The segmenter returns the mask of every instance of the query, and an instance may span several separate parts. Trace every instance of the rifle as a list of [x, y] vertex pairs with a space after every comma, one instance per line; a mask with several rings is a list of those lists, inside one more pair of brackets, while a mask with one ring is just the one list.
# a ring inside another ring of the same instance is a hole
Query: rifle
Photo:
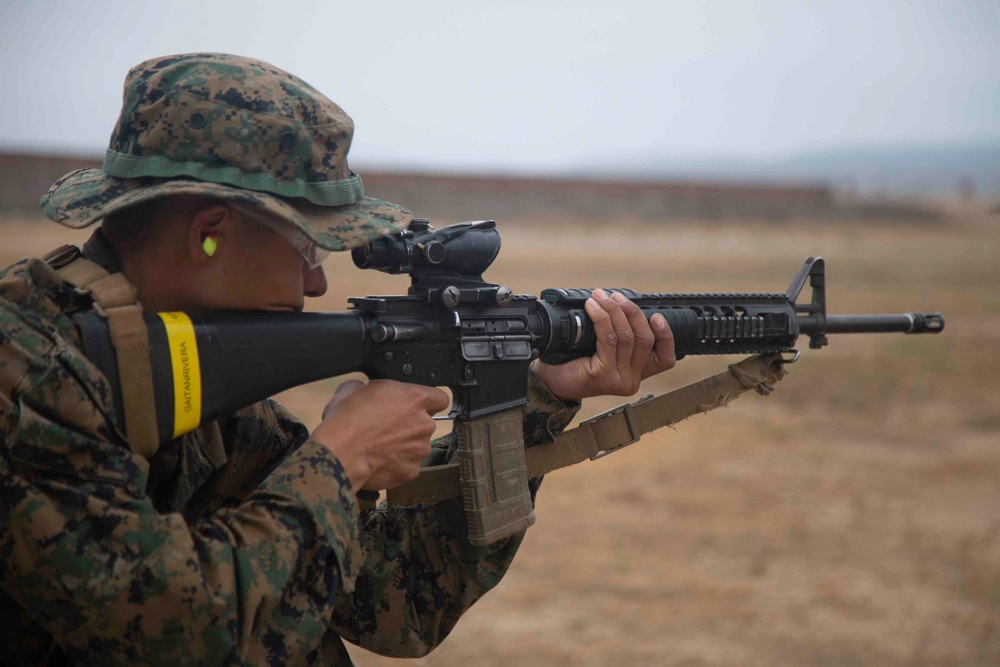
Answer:
[[[457, 437], [461, 483], [472, 544], [485, 545], [524, 529], [534, 523], [519, 407], [525, 404], [529, 365], [536, 358], [550, 364], [595, 354], [594, 328], [583, 307], [592, 289], [545, 289], [539, 299], [484, 280], [482, 275], [500, 253], [501, 237], [493, 220], [458, 223], [434, 230], [427, 219], [414, 219], [406, 230], [351, 251], [357, 267], [411, 276], [408, 294], [350, 297], [351, 311], [335, 313], [143, 313], [148, 332], [157, 432], [162, 444], [205, 423], [294, 386], [359, 370], [367, 376], [450, 388], [454, 398], [451, 414]], [[785, 293], [665, 294], [616, 289], [638, 305], [648, 318], [659, 312], [673, 329], [677, 359], [690, 355], [791, 353], [798, 359], [794, 345], [799, 335], [808, 335], [810, 349], [826, 346], [828, 333], [940, 333], [945, 325], [940, 313], [909, 313], [894, 315], [826, 315], [824, 259], [809, 257]], [[130, 378], [119, 378], [114, 343], [106, 321], [95, 311], [73, 316], [86, 354], [108, 377], [121, 424], [121, 396]], [[809, 303], [796, 302], [807, 281], [812, 291]]]

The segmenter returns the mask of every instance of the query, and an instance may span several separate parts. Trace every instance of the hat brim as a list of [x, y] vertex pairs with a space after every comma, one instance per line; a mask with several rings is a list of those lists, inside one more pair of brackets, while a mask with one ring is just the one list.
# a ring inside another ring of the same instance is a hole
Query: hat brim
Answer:
[[354, 203], [341, 206], [321, 206], [302, 200], [292, 201], [269, 193], [187, 178], [164, 179], [151, 177], [124, 179], [110, 176], [97, 169], [81, 169], [70, 173], [57, 181], [40, 200], [41, 209], [51, 219], [70, 228], [81, 229], [93, 224], [110, 214], [130, 206], [169, 195], [193, 194], [238, 202], [259, 209], [262, 214], [283, 219], [296, 227], [320, 247], [333, 251], [349, 250], [406, 228], [412, 218], [412, 212], [400, 206], [380, 200], [366, 197]]

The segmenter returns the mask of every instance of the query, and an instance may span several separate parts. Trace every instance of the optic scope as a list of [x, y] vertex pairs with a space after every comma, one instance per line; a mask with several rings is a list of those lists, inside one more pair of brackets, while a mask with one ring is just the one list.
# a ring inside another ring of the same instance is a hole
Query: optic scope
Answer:
[[367, 245], [352, 250], [352, 259], [357, 267], [377, 270], [392, 274], [408, 273], [415, 276], [424, 273], [454, 274], [479, 278], [497, 257], [501, 244], [501, 236], [493, 220], [463, 222], [436, 229], [432, 228], [428, 219], [414, 218], [407, 229], [390, 236], [380, 238]]

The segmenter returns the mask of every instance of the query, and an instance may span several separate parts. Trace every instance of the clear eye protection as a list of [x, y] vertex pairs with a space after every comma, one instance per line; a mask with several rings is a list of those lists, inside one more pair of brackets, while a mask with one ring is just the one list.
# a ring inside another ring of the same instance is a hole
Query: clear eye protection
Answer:
[[331, 252], [322, 248], [316, 244], [301, 231], [293, 225], [274, 215], [270, 215], [251, 206], [238, 202], [226, 202], [229, 206], [251, 219], [264, 225], [289, 242], [302, 256], [311, 270], [320, 266]]

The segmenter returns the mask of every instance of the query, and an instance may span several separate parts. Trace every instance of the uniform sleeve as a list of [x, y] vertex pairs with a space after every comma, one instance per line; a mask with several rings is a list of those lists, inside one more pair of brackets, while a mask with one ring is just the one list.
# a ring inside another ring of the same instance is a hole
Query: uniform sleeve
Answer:
[[353, 585], [362, 564], [358, 508], [343, 468], [325, 449], [310, 441], [285, 458], [242, 503], [189, 525], [180, 514], [158, 514], [145, 492], [146, 463], [127, 448], [109, 425], [107, 393], [98, 373], [57, 335], [0, 301], [0, 584], [5, 592], [59, 643], [73, 663], [87, 665], [122, 664], [217, 664], [246, 661], [263, 664], [296, 662], [320, 643], [336, 598], [345, 583]]
[[[363, 535], [366, 559], [353, 594], [339, 594], [330, 626], [331, 634], [378, 653], [398, 657], [417, 657], [427, 654], [447, 636], [463, 614], [504, 576], [524, 537], [523, 533], [486, 547], [474, 547], [469, 543], [464, 509], [460, 500], [449, 501], [406, 508], [382, 508], [369, 514], [364, 524]], [[579, 408], [579, 402], [561, 402], [531, 373], [528, 390], [529, 403], [524, 409], [525, 438], [527, 446], [548, 440], [567, 426]], [[430, 464], [444, 464], [454, 453], [454, 438], [448, 437], [435, 442]], [[540, 484], [539, 480], [531, 480], [532, 497]]]

